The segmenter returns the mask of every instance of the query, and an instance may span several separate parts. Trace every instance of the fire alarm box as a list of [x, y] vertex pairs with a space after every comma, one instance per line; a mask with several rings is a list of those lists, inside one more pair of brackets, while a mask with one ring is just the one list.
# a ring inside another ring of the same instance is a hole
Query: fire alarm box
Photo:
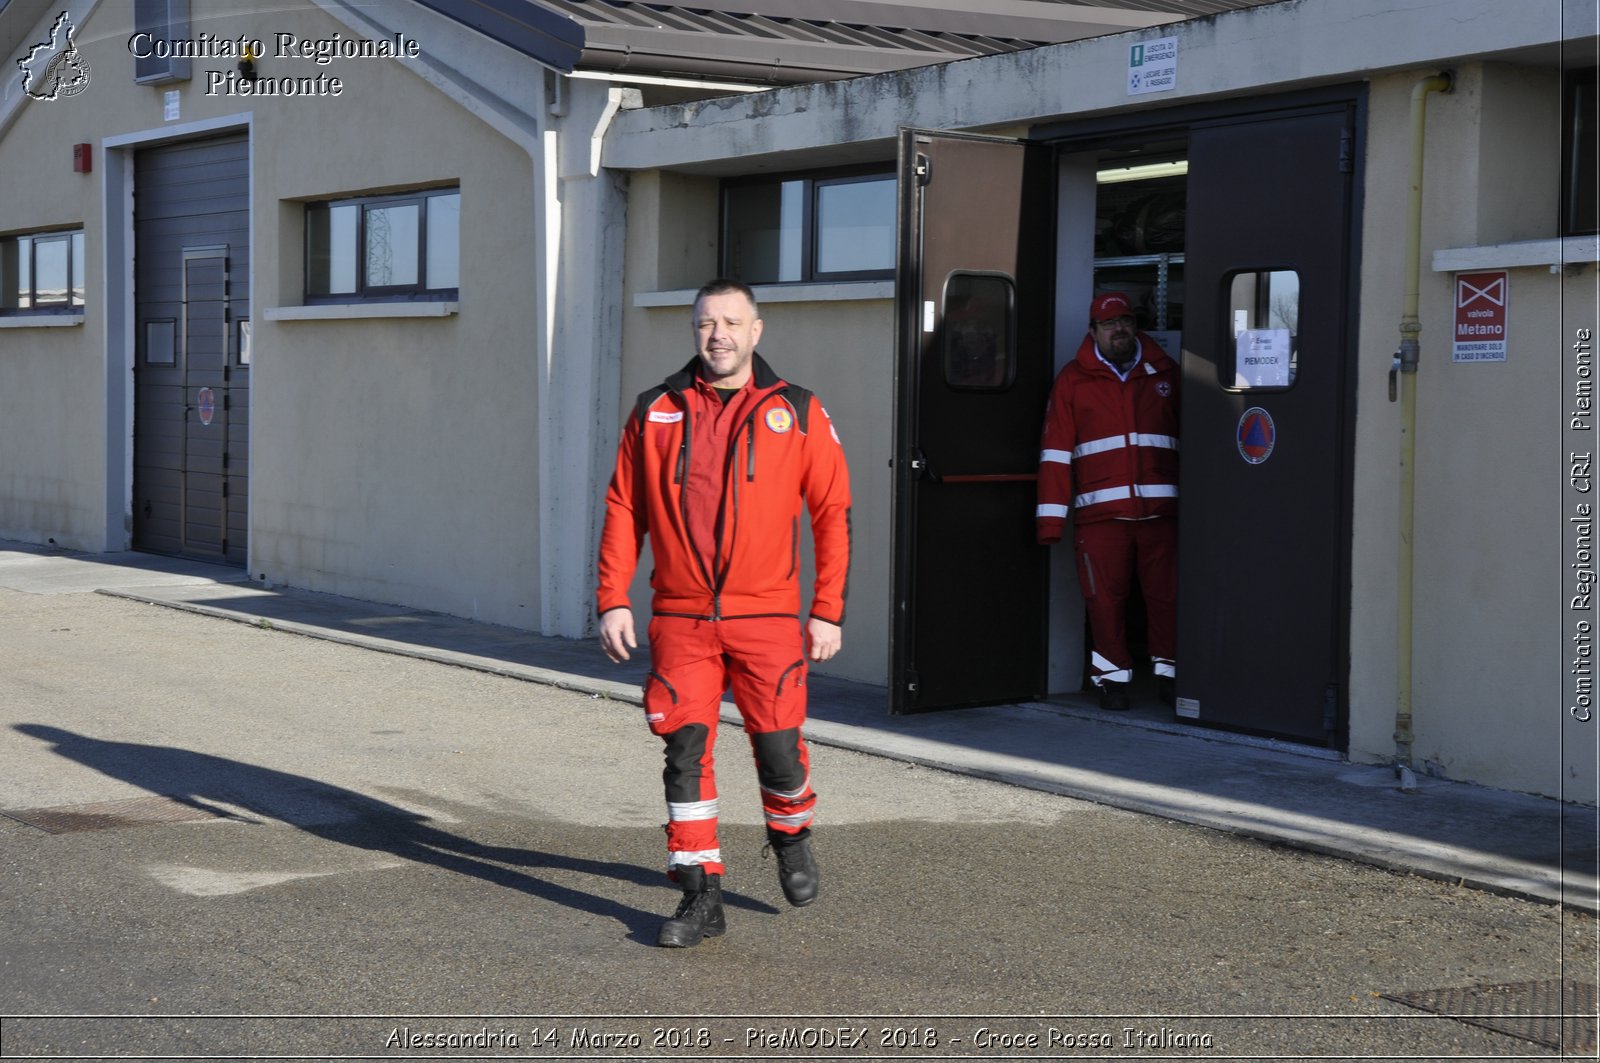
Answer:
[[73, 168], [76, 173], [89, 173], [92, 169], [92, 160], [91, 145], [87, 143], [73, 144]]

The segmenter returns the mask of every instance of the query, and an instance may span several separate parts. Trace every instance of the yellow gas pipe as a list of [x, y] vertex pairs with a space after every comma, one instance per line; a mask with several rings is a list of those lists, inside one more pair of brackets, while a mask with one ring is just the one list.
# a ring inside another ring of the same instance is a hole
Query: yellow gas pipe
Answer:
[[1411, 152], [1404, 306], [1400, 325], [1401, 343], [1390, 372], [1390, 399], [1396, 399], [1397, 373], [1401, 405], [1399, 549], [1397, 619], [1397, 699], [1395, 719], [1396, 771], [1405, 786], [1410, 783], [1413, 739], [1413, 552], [1415, 473], [1416, 397], [1415, 375], [1419, 365], [1421, 323], [1418, 315], [1421, 259], [1421, 225], [1426, 99], [1429, 92], [1449, 92], [1454, 81], [1448, 73], [1421, 78], [1412, 89], [1410, 111]]

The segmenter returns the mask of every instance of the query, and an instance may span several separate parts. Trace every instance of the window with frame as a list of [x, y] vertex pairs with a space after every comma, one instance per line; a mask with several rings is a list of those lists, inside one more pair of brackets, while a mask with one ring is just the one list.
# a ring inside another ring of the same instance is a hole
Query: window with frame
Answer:
[[855, 169], [734, 179], [723, 183], [721, 207], [721, 272], [750, 284], [892, 278], [895, 269], [896, 181], [892, 169]]
[[85, 271], [84, 230], [72, 229], [0, 237], [0, 314], [81, 312], [85, 304]]
[[307, 304], [391, 300], [449, 300], [459, 296], [459, 189], [452, 187], [399, 194], [342, 199], [306, 204], [306, 300]]

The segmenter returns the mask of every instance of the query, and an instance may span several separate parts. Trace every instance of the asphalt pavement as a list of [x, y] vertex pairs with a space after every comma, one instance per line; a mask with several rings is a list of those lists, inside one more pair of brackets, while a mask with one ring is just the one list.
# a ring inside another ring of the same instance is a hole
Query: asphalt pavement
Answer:
[[660, 749], [638, 720], [637, 674], [615, 669], [593, 647], [422, 612], [251, 583], [237, 571], [143, 555], [90, 556], [0, 544], [0, 1058], [885, 1058], [1506, 1058], [1594, 1051], [1597, 942], [1590, 880], [1562, 879], [1560, 839], [1577, 860], [1593, 842], [1593, 810], [1430, 779], [1402, 794], [1390, 773], [1267, 743], [1235, 741], [1140, 713], [1109, 720], [1087, 703], [1012, 706], [899, 719], [885, 714], [882, 689], [815, 679], [811, 730], [824, 893], [816, 905], [789, 909], [763, 856], [754, 772], [730, 723], [720, 757], [729, 934], [687, 951], [651, 947], [676, 897], [661, 873]]
[[[887, 714], [887, 692], [881, 687], [813, 676], [807, 735], [818, 743], [1072, 797], [1475, 887], [1600, 913], [1600, 818], [1595, 807], [1417, 775], [1400, 782], [1393, 767], [1351, 764], [1333, 752], [1187, 725], [1159, 710], [1106, 714], [1089, 697], [899, 717]], [[642, 654], [629, 664], [613, 665], [588, 640], [557, 639], [438, 613], [253, 582], [239, 569], [142, 553], [82, 554], [0, 540], [0, 587], [49, 594], [89, 591], [462, 667], [638, 705], [646, 665]], [[724, 719], [739, 719], [729, 702]]]

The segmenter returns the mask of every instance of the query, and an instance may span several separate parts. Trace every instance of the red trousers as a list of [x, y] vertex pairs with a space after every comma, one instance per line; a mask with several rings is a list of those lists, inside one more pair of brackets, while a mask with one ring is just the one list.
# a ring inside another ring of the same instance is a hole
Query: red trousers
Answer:
[[714, 751], [722, 694], [730, 689], [743, 719], [755, 759], [765, 821], [768, 829], [793, 834], [809, 826], [817, 798], [809, 779], [809, 755], [800, 730], [805, 720], [807, 666], [802, 628], [796, 617], [767, 617], [714, 621], [657, 615], [648, 625], [652, 664], [644, 689], [646, 718], [652, 732], [665, 740], [668, 874], [675, 879], [678, 866], [702, 864], [708, 873], [721, 874], [724, 870], [717, 834], [719, 806], [715, 780]]
[[1130, 682], [1133, 663], [1127, 644], [1126, 607], [1136, 571], [1147, 613], [1147, 641], [1156, 676], [1175, 677], [1177, 537], [1175, 520], [1167, 517], [1143, 520], [1108, 520], [1075, 526], [1075, 541], [1080, 588], [1087, 602], [1092, 646], [1091, 678], [1097, 687], [1105, 682]]

